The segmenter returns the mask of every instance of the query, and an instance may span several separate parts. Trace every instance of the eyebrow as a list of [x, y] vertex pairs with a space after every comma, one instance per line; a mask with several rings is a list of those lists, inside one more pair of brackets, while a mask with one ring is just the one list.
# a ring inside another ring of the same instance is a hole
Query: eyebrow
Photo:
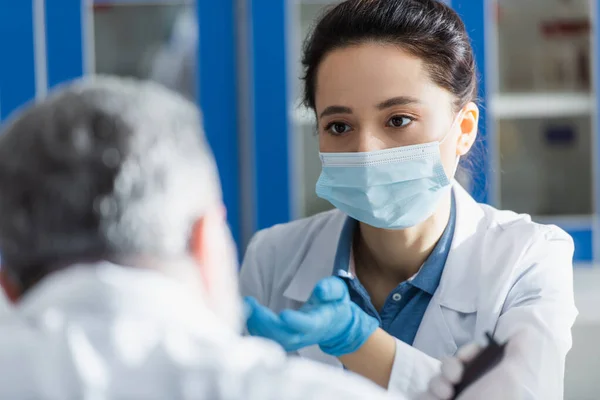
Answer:
[[[381, 110], [395, 106], [404, 105], [416, 104], [420, 104], [419, 100], [415, 98], [406, 96], [400, 96], [398, 97], [394, 97], [379, 103], [376, 107]], [[335, 105], [327, 107], [323, 110], [319, 116], [319, 119], [328, 116], [336, 114], [352, 114], [353, 112], [351, 108], [344, 106]]]
[[335, 105], [334, 106], [330, 106], [324, 109], [322, 113], [320, 114], [319, 118], [322, 118], [326, 116], [337, 114], [352, 114], [352, 109], [348, 107]]
[[404, 96], [397, 97], [391, 98], [382, 102], [377, 105], [377, 108], [381, 110], [395, 106], [398, 106], [414, 104], [418, 104], [421, 102], [417, 99], [412, 97]]

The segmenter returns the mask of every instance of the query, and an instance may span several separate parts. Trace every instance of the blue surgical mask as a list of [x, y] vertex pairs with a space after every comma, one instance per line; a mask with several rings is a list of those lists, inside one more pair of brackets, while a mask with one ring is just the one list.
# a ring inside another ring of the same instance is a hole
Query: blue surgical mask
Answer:
[[316, 194], [356, 220], [377, 228], [398, 230], [415, 226], [429, 218], [435, 211], [444, 194], [450, 190], [451, 180], [446, 174], [441, 160], [440, 145], [443, 141], [393, 148], [379, 151], [346, 153], [321, 153], [322, 171], [316, 186]]

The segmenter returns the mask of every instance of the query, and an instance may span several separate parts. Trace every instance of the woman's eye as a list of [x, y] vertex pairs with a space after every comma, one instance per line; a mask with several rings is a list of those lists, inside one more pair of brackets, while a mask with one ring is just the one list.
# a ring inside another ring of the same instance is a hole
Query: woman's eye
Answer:
[[395, 128], [405, 127], [406, 126], [410, 124], [413, 120], [412, 118], [405, 116], [395, 116], [389, 119], [388, 126]]
[[326, 128], [326, 131], [330, 132], [333, 135], [339, 136], [351, 130], [350, 126], [344, 123], [338, 122], [332, 122], [334, 123], [330, 123]]

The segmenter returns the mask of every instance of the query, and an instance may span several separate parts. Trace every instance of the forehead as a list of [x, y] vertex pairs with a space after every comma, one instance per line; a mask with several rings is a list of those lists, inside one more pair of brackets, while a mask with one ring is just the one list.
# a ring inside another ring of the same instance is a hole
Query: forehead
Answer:
[[452, 103], [452, 95], [432, 81], [423, 60], [394, 45], [377, 43], [365, 43], [335, 50], [328, 54], [321, 63], [317, 72], [316, 99], [317, 109], [333, 104], [341, 104], [358, 107], [365, 105], [371, 106], [383, 100], [400, 96], [408, 96], [416, 98], [425, 105], [439, 106], [443, 102]]

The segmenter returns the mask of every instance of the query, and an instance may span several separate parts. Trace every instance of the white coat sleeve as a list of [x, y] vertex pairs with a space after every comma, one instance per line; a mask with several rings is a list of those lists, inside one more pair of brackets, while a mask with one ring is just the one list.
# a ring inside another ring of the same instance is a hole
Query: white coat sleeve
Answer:
[[388, 388], [390, 392], [405, 394], [409, 398], [414, 398], [419, 394], [426, 391], [430, 380], [440, 372], [441, 362], [417, 349], [397, 339], [396, 340], [396, 351]]
[[572, 239], [564, 232], [554, 227], [547, 228], [542, 238], [535, 241], [525, 255], [522, 269], [507, 297], [496, 327], [495, 336], [497, 340], [507, 340], [524, 331], [529, 339], [527, 344], [521, 347], [527, 350], [522, 352], [519, 361], [513, 364], [520, 369], [516, 374], [522, 395], [520, 399], [544, 399], [551, 400], [563, 398], [563, 389], [565, 362], [566, 356], [572, 345], [571, 329], [577, 315], [577, 311], [574, 303], [572, 259], [574, 250]]

